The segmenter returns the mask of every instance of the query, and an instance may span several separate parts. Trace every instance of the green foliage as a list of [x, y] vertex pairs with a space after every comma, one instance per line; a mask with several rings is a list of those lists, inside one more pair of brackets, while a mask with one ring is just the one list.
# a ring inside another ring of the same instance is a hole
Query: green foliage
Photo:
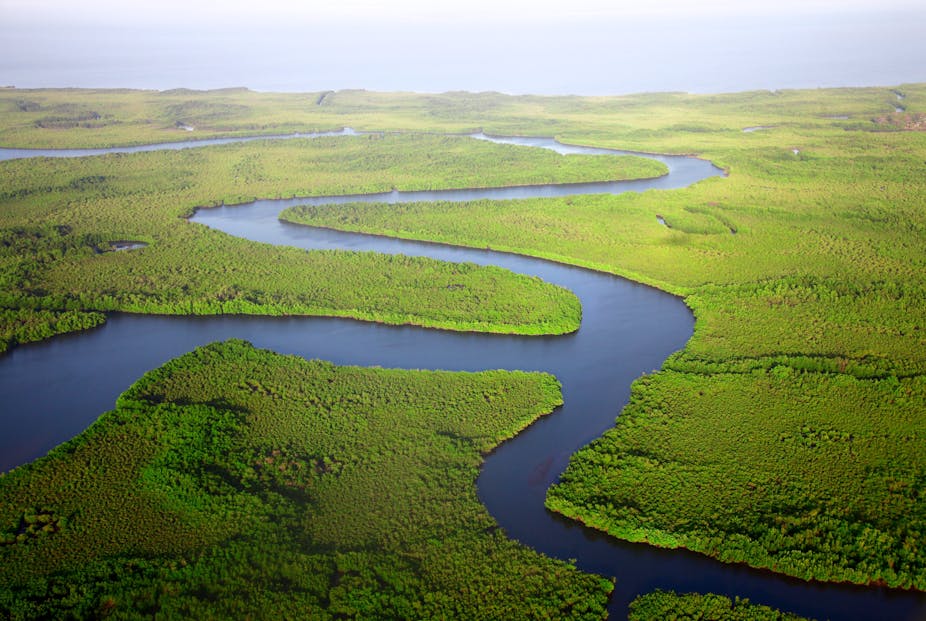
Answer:
[[[310, 252], [250, 243], [181, 220], [197, 206], [249, 200], [255, 197], [382, 191], [394, 187], [413, 188], [456, 187], [479, 183], [527, 183], [605, 178], [622, 173], [610, 158], [561, 157], [553, 153], [464, 139], [423, 136], [362, 137], [242, 144], [179, 152], [159, 152], [65, 160], [46, 159], [2, 162], [5, 182], [0, 200], [0, 307], [49, 311], [121, 311], [170, 314], [303, 314], [336, 316], [450, 329], [529, 334], [557, 334], [576, 330], [582, 312], [576, 297], [564, 289], [496, 268], [370, 253]], [[110, 252], [113, 240], [143, 241], [147, 247], [125, 252]]]
[[[885, 130], [877, 121], [893, 112], [896, 95], [886, 88], [854, 89], [833, 89], [762, 91], [710, 96], [675, 93], [652, 93], [613, 97], [551, 97], [455, 92], [439, 94], [379, 93], [357, 90], [302, 94], [258, 93], [246, 89], [146, 91], [75, 89], [3, 89], [0, 93], [0, 144], [21, 147], [97, 147], [161, 142], [231, 135], [248, 135], [336, 129], [345, 126], [374, 131], [429, 131], [445, 133], [467, 133], [481, 130], [494, 135], [555, 135], [574, 143], [608, 142], [639, 150], [701, 152], [707, 146], [737, 138], [753, 144], [764, 141], [763, 134], [792, 129]], [[922, 113], [923, 85], [901, 85], [908, 114]], [[40, 127], [45, 117], [64, 117], [73, 123], [71, 127]], [[770, 126], [773, 130], [742, 135], [743, 127]], [[186, 131], [183, 126], [195, 126], [195, 131]]]
[[715, 594], [700, 594], [694, 593], [680, 594], [670, 591], [659, 590], [637, 597], [630, 605], [628, 621], [803, 621], [803, 617], [778, 611], [763, 605], [753, 604], [747, 599], [738, 598], [734, 600]]
[[[923, 461], [917, 450], [926, 405], [921, 398], [926, 365], [926, 217], [921, 198], [926, 192], [926, 134], [908, 131], [885, 132], [825, 117], [838, 114], [864, 118], [885, 107], [883, 89], [754, 93], [707, 97], [659, 95], [617, 99], [587, 105], [573, 110], [559, 130], [572, 141], [655, 150], [696, 151], [728, 168], [730, 175], [677, 191], [495, 202], [303, 207], [286, 211], [284, 218], [309, 224], [512, 251], [613, 272], [683, 295], [697, 316], [694, 338], [665, 364], [670, 373], [635, 385], [632, 404], [609, 435], [579, 454], [548, 500], [548, 506], [619, 537], [673, 547], [684, 546], [730, 561], [741, 561], [798, 576], [926, 588], [921, 544], [924, 531]], [[912, 113], [924, 104], [921, 87], [905, 87]], [[683, 114], [700, 132], [680, 132], [671, 120]], [[632, 99], [650, 116], [645, 123], [629, 106]], [[736, 127], [769, 126], [764, 132], [743, 133]], [[770, 391], [771, 378], [782, 385]]]
[[[80, 146], [168, 141], [192, 135], [177, 129], [179, 120], [195, 119], [197, 136], [334, 128], [553, 135], [566, 142], [658, 152], [699, 153], [730, 173], [683, 190], [525, 201], [303, 209], [287, 215], [308, 223], [513, 251], [617, 273], [684, 296], [697, 315], [696, 334], [660, 375], [634, 384], [633, 403], [608, 436], [582, 453], [550, 496], [550, 505], [619, 536], [684, 547], [800, 576], [923, 587], [923, 457], [919, 456], [926, 371], [926, 211], [926, 133], [917, 130], [926, 107], [926, 84], [901, 85], [906, 112], [893, 116], [894, 93], [884, 88], [763, 91], [725, 95], [649, 94], [620, 97], [510, 97], [495, 93], [422, 95], [344, 91], [311, 96], [225, 92], [2, 91], [0, 95], [0, 143], [23, 146]], [[179, 300], [208, 306], [266, 291], [256, 283], [284, 281], [267, 265], [281, 265], [280, 274], [304, 270], [305, 254], [247, 244], [176, 222], [193, 207], [254, 197], [456, 186], [493, 173], [502, 151], [448, 157], [435, 167], [422, 156], [426, 145], [447, 149], [440, 139], [388, 136], [361, 141], [272, 144], [70, 162], [4, 163], [2, 228], [47, 231], [55, 225], [70, 226], [74, 242], [38, 271], [11, 261], [14, 299], [1, 302], [11, 308], [145, 308], [166, 309]], [[327, 468], [348, 470], [350, 461], [326, 452], [306, 453], [307, 471], [293, 471], [287, 446], [261, 455], [285, 466], [279, 473], [255, 472], [256, 479], [300, 495]], [[112, 239], [136, 239], [152, 244], [138, 252], [94, 254], [91, 245]], [[429, 282], [409, 280], [408, 287], [445, 309], [455, 288], [426, 291]], [[282, 297], [277, 308], [309, 309], [309, 301], [275, 283]], [[36, 121], [53, 115], [79, 121], [72, 127], [41, 127]], [[263, 271], [252, 280], [235, 260], [239, 253]], [[95, 305], [81, 300], [75, 278], [86, 279]], [[538, 167], [534, 159], [504, 183], [533, 182], [523, 169]], [[376, 272], [380, 265], [355, 258], [357, 273]], [[349, 282], [335, 266], [323, 282]], [[493, 300], [522, 296], [491, 289]]]
[[0, 614], [7, 618], [94, 617], [112, 613], [121, 617], [268, 618], [602, 618], [611, 583], [540, 555], [506, 538], [478, 500], [474, 483], [483, 454], [562, 402], [556, 379], [544, 374], [494, 371], [472, 374], [341, 367], [257, 350], [238, 340], [202, 347], [147, 374], [120, 397], [116, 409], [103, 415], [89, 430], [39, 460], [0, 477]]
[[44, 310], [0, 308], [0, 353], [17, 344], [42, 340], [58, 334], [84, 330], [101, 325], [105, 322], [105, 314], [93, 312], [65, 311], [61, 312]]
[[[742, 562], [809, 579], [879, 582], [892, 586], [926, 589], [926, 550], [919, 544], [926, 536], [926, 503], [921, 502], [926, 480], [922, 416], [926, 409], [926, 377], [859, 380], [845, 374], [794, 370], [796, 365], [782, 364], [763, 370], [731, 374], [717, 372], [705, 375], [667, 371], [641, 379], [634, 386], [632, 399], [613, 430], [574, 456], [560, 483], [548, 491], [548, 507], [623, 538], [668, 547], [686, 547], [731, 562]], [[730, 425], [730, 412], [736, 412], [736, 425]]]

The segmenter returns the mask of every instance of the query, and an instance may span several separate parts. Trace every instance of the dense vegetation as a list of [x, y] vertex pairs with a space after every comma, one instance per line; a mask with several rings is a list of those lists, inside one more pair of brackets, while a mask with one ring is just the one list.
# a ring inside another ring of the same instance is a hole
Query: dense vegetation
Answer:
[[[926, 505], [920, 496], [925, 484], [922, 417], [926, 410], [926, 377], [866, 381], [844, 374], [795, 370], [785, 362], [770, 369], [741, 373], [694, 374], [668, 371], [639, 380], [616, 428], [575, 456], [561, 481], [548, 495], [548, 507], [623, 538], [668, 547], [686, 547], [732, 562], [746, 562], [805, 578], [868, 582], [874, 578], [891, 586], [926, 588], [926, 547]], [[742, 413], [734, 426], [730, 424], [730, 411]]]
[[748, 599], [739, 599], [731, 600], [726, 597], [714, 594], [679, 594], [669, 591], [656, 591], [639, 597], [630, 604], [629, 621], [652, 621], [656, 620], [669, 621], [803, 621], [803, 617], [778, 611], [765, 606], [750, 603]]
[[[321, 93], [297, 94], [259, 93], [244, 89], [147, 91], [76, 89], [0, 89], [0, 144], [12, 147], [99, 147], [173, 141], [207, 137], [330, 130], [347, 126], [366, 131], [483, 132], [502, 135], [555, 135], [568, 142], [585, 144], [604, 143], [622, 148], [656, 151], [700, 152], [734, 138], [762, 143], [766, 132], [740, 136], [743, 128], [763, 126], [779, 130], [850, 129], [888, 131], [905, 126], [901, 120], [917, 118], [926, 89], [920, 85], [902, 85], [893, 90], [879, 88], [759, 91], [729, 95], [691, 95], [680, 93], [653, 93], [616, 97], [553, 97], [454, 92], [439, 94], [384, 93], [350, 90], [326, 93], [319, 106]], [[905, 113], [895, 113], [896, 90], [904, 94]]]
[[[630, 407], [612, 432], [579, 454], [548, 500], [550, 506], [619, 536], [698, 551], [795, 575], [924, 588], [926, 457], [922, 451], [926, 360], [926, 187], [926, 133], [919, 132], [926, 107], [926, 84], [894, 88], [759, 92], [719, 95], [651, 94], [609, 98], [505, 96], [496, 93], [420, 95], [344, 91], [325, 95], [271, 95], [245, 91], [195, 92], [1, 91], [0, 143], [12, 146], [102, 146], [200, 137], [335, 128], [553, 135], [566, 142], [661, 152], [696, 153], [727, 169], [729, 178], [709, 180], [684, 190], [494, 203], [325, 207], [289, 214], [308, 223], [522, 252], [621, 274], [684, 296], [697, 315], [696, 336], [659, 373], [636, 382]], [[213, 304], [222, 295], [214, 283], [236, 284], [227, 300], [241, 303], [298, 266], [305, 254], [239, 242], [175, 220], [194, 207], [261, 196], [316, 194], [462, 184], [494, 168], [499, 151], [445, 160], [434, 169], [425, 159], [425, 138], [388, 136], [350, 144], [330, 138], [307, 146], [299, 141], [81, 161], [4, 164], [3, 228], [29, 238], [69, 236], [70, 241], [36, 272], [4, 259], [5, 305], [26, 319], [30, 308], [109, 310], [98, 302], [115, 293], [121, 305], [189, 301]], [[715, 597], [656, 595], [637, 614], [660, 616], [665, 609], [730, 608]], [[24, 537], [60, 528], [60, 516], [34, 505]], [[447, 290], [410, 277], [405, 289], [448, 309]], [[92, 248], [115, 238], [151, 242], [141, 251], [97, 254]], [[285, 298], [259, 299], [262, 309], [309, 308], [307, 301], [278, 284]], [[343, 161], [376, 152], [378, 139], [404, 161], [372, 157], [342, 175]], [[241, 255], [275, 273], [250, 278], [236, 258]], [[450, 173], [464, 161], [487, 163], [456, 178]], [[73, 277], [88, 278], [90, 293], [80, 300]], [[511, 183], [538, 162], [525, 160], [521, 171], [498, 182]], [[356, 258], [359, 275], [382, 266]], [[893, 112], [898, 92], [903, 92], [905, 111]], [[491, 289], [493, 300], [522, 296]], [[189, 291], [170, 297], [163, 293], [185, 285]]]
[[476, 498], [475, 483], [481, 455], [562, 402], [557, 382], [549, 375], [514, 372], [448, 373], [341, 367], [255, 349], [240, 340], [201, 348], [143, 376], [86, 432], [37, 461], [0, 477], [0, 616], [7, 618], [88, 618], [115, 614], [122, 618], [190, 616], [197, 618], [602, 618], [611, 583], [542, 556], [507, 539]]
[[55, 311], [28, 309], [18, 309], [0, 308], [0, 353], [5, 352], [9, 347], [20, 343], [24, 343], [46, 339], [54, 335], [84, 330], [100, 325], [105, 322], [105, 314], [93, 312], [65, 311]]
[[[685, 296], [698, 319], [693, 340], [666, 363], [665, 372], [636, 384], [631, 406], [610, 434], [577, 455], [547, 506], [620, 537], [673, 547], [685, 546], [725, 560], [740, 561], [798, 576], [926, 588], [926, 454], [921, 450], [926, 409], [926, 234], [926, 133], [887, 130], [877, 115], [896, 96], [888, 90], [866, 89], [705, 97], [662, 96], [664, 111], [673, 100], [701, 130], [688, 132], [654, 115], [664, 127], [644, 133], [634, 129], [582, 133], [587, 141], [653, 150], [696, 151], [727, 168], [730, 175], [676, 191], [524, 201], [304, 207], [287, 211], [284, 218], [311, 224], [514, 251], [621, 274]], [[619, 98], [602, 125], [634, 115], [631, 98]], [[910, 113], [923, 104], [923, 87], [903, 87]], [[732, 131], [730, 119], [742, 119], [733, 127], [766, 126], [761, 132]], [[724, 111], [730, 118], [715, 126]]]
[[[236, 144], [202, 149], [69, 159], [16, 160], [0, 163], [4, 180], [0, 198], [0, 308], [15, 310], [16, 320], [4, 317], [1, 327], [7, 344], [91, 324], [98, 316], [86, 316], [80, 325], [72, 316], [50, 323], [49, 313], [68, 311], [118, 311], [188, 314], [240, 313], [329, 315], [444, 328], [530, 334], [571, 332], [578, 327], [581, 313], [577, 298], [565, 290], [496, 268], [351, 252], [307, 252], [250, 243], [182, 221], [195, 207], [247, 201], [259, 197], [387, 191], [393, 188], [425, 189], [474, 185], [605, 179], [639, 172], [640, 158], [577, 157], [460, 138], [424, 136], [371, 136]], [[141, 250], [110, 252], [111, 240], [137, 240], [150, 244]], [[20, 324], [45, 327], [25, 331]]]

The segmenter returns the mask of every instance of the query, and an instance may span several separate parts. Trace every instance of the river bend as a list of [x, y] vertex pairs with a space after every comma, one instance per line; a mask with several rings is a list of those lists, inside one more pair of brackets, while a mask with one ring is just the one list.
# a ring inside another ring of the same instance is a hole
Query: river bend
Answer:
[[[477, 484], [480, 498], [508, 535], [548, 555], [573, 560], [583, 570], [618, 577], [611, 604], [612, 618], [623, 618], [632, 597], [656, 588], [723, 593], [821, 619], [926, 619], [926, 595], [895, 590], [803, 582], [762, 571], [724, 564], [690, 552], [622, 542], [545, 511], [543, 504], [546, 489], [559, 477], [571, 454], [608, 429], [629, 397], [629, 384], [643, 373], [658, 369], [669, 354], [683, 347], [693, 330], [693, 317], [681, 300], [665, 293], [606, 274], [512, 254], [338, 232], [280, 222], [276, 215], [287, 206], [365, 200], [399, 202], [436, 200], [461, 201], [680, 188], [722, 172], [707, 161], [681, 156], [651, 156], [669, 166], [669, 175], [649, 180], [489, 189], [383, 193], [375, 195], [255, 201], [244, 205], [199, 210], [191, 221], [257, 241], [314, 249], [337, 248], [426, 256], [443, 260], [497, 265], [572, 289], [583, 303], [583, 322], [577, 333], [554, 337], [532, 337], [463, 333], [326, 318], [221, 317], [167, 317], [115, 314], [101, 328], [16, 348], [0, 359], [0, 392], [3, 396], [0, 472], [33, 459], [80, 432], [102, 412], [111, 409], [117, 396], [143, 373], [199, 345], [227, 338], [245, 338], [259, 347], [347, 364], [459, 370], [506, 369], [538, 370], [553, 373], [562, 382], [565, 405], [489, 454]], [[474, 138], [553, 149], [560, 153], [619, 154], [611, 150], [563, 145], [551, 139], [491, 137], [479, 134]], [[44, 151], [0, 150], [0, 159], [50, 155], [70, 157], [96, 155], [110, 150]], [[224, 139], [130, 148], [135, 151], [186, 148], [237, 141]]]

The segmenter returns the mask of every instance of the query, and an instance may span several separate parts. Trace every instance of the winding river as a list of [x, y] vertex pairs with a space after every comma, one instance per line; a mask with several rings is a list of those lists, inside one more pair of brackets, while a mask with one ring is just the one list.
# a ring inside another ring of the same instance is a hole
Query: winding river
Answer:
[[[658, 369], [669, 354], [683, 347], [693, 330], [693, 317], [682, 301], [665, 293], [606, 274], [517, 255], [325, 230], [279, 222], [276, 214], [289, 205], [364, 200], [398, 202], [437, 200], [513, 199], [530, 197], [679, 188], [721, 172], [707, 161], [681, 156], [651, 156], [669, 166], [669, 175], [649, 180], [489, 189], [389, 193], [361, 196], [256, 201], [245, 205], [199, 210], [192, 222], [258, 241], [309, 248], [340, 248], [427, 256], [444, 260], [491, 264], [534, 276], [573, 290], [583, 303], [583, 323], [577, 333], [555, 337], [525, 337], [462, 333], [325, 318], [221, 317], [167, 317], [115, 314], [100, 328], [21, 347], [0, 358], [0, 389], [4, 405], [0, 418], [5, 433], [0, 442], [0, 472], [31, 460], [83, 430], [143, 373], [199, 345], [232, 337], [247, 339], [259, 347], [347, 364], [462, 370], [503, 369], [539, 370], [554, 373], [563, 385], [565, 405], [489, 455], [478, 481], [479, 497], [510, 536], [548, 555], [573, 560], [583, 570], [618, 577], [611, 605], [612, 618], [625, 618], [627, 605], [636, 595], [656, 588], [723, 593], [821, 619], [926, 619], [926, 594], [879, 588], [804, 582], [740, 566], [727, 565], [693, 553], [619, 541], [547, 512], [543, 505], [546, 488], [556, 480], [574, 451], [605, 432], [628, 399], [630, 383], [643, 373]], [[36, 156], [79, 156], [171, 148], [189, 148], [242, 140], [218, 139], [109, 150], [44, 151], [0, 149], [0, 159]], [[618, 151], [563, 145], [551, 139], [490, 137], [479, 134], [472, 138], [553, 149], [561, 153], [614, 154]], [[350, 130], [320, 134], [301, 134], [277, 138], [355, 133]]]

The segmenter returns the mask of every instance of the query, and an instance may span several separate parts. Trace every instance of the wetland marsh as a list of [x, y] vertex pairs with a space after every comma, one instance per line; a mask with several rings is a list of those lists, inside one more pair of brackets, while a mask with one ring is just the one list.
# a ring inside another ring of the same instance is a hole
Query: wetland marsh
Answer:
[[[691, 104], [701, 112], [686, 124], [673, 126], [667, 110], [686, 108], [685, 98], [666, 97], [660, 105], [670, 122], [663, 129], [649, 130], [611, 128], [610, 145], [616, 140], [633, 149], [649, 151], [700, 152], [730, 171], [730, 178], [708, 180], [686, 189], [687, 183], [676, 185], [674, 190], [625, 194], [618, 197], [551, 195], [516, 201], [497, 201], [462, 195], [453, 204], [437, 195], [410, 196], [411, 204], [396, 203], [397, 193], [391, 191], [376, 197], [380, 204], [360, 204], [351, 196], [350, 204], [332, 208], [319, 204], [289, 211], [285, 217], [316, 225], [528, 254], [621, 274], [683, 296], [698, 318], [694, 336], [682, 352], [671, 356], [661, 372], [644, 378], [634, 385], [629, 408], [617, 422], [617, 428], [577, 456], [562, 482], [546, 500], [550, 506], [617, 535], [670, 547], [682, 545], [722, 559], [749, 563], [803, 576], [795, 558], [810, 559], [811, 575], [822, 580], [849, 578], [861, 582], [882, 580], [905, 585], [918, 584], [920, 504], [917, 500], [919, 457], [913, 452], [905, 465], [882, 457], [899, 452], [906, 454], [918, 447], [922, 426], [922, 362], [915, 346], [921, 311], [913, 303], [922, 285], [916, 274], [917, 231], [924, 217], [915, 201], [917, 182], [915, 160], [922, 149], [921, 138], [909, 132], [884, 133], [875, 119], [867, 130], [859, 130], [860, 119], [820, 119], [820, 112], [839, 111], [840, 118], [848, 108], [876, 111], [881, 92], [863, 89], [858, 92], [837, 91], [805, 97], [804, 108], [812, 108], [816, 117], [803, 116], [800, 92], [786, 96], [788, 103], [774, 103], [764, 96], [751, 97], [749, 110], [766, 112], [747, 119], [744, 113], [713, 128], [712, 106], [729, 112], [750, 95], [728, 96], [726, 101]], [[596, 412], [594, 427], [571, 430], [576, 448], [594, 439], [611, 424], [633, 378], [658, 368], [666, 356], [683, 345], [691, 325], [689, 315], [676, 298], [602, 274], [482, 250], [465, 251], [440, 245], [399, 243], [394, 249], [406, 253], [434, 253], [439, 258], [456, 257], [483, 263], [507, 261], [539, 271], [544, 280], [571, 288], [582, 301], [582, 325], [576, 333], [557, 337], [494, 337], [403, 327], [371, 326], [343, 320], [321, 320], [317, 332], [330, 334], [334, 342], [354, 330], [383, 333], [386, 360], [390, 350], [401, 350], [409, 333], [425, 335], [421, 339], [448, 339], [480, 351], [489, 341], [508, 339], [493, 360], [505, 361], [507, 353], [525, 348], [525, 356], [497, 366], [504, 368], [545, 368], [547, 359], [563, 385], [565, 409], [535, 425], [491, 455], [480, 479], [480, 496], [508, 534], [539, 549], [551, 539], [561, 547], [546, 551], [565, 559], [578, 558], [578, 568], [617, 576], [618, 583], [611, 605], [621, 615], [632, 596], [655, 588], [722, 592], [732, 596], [748, 595], [755, 601], [814, 616], [834, 618], [865, 618], [874, 615], [915, 618], [925, 607], [922, 595], [877, 587], [849, 587], [800, 582], [734, 566], [726, 566], [694, 554], [664, 551], [635, 544], [619, 544], [601, 557], [616, 556], [635, 568], [631, 573], [600, 566], [594, 551], [588, 556], [570, 553], [587, 546], [604, 546], [607, 539], [585, 533], [569, 521], [561, 521], [542, 512], [547, 486], [555, 480], [574, 448], [552, 448], [575, 417], [563, 415], [571, 411]], [[137, 239], [154, 243], [131, 253], [103, 253], [103, 259], [136, 262], [137, 267], [151, 260], [159, 245], [169, 245], [169, 236], [160, 232], [168, 221], [148, 218], [149, 235], [137, 235], [139, 221], [131, 228], [128, 219], [113, 218], [101, 205], [127, 204], [117, 191], [120, 172], [111, 178], [95, 170], [96, 160], [90, 157], [85, 164], [67, 163], [41, 162], [53, 183], [35, 184], [12, 162], [15, 182], [6, 193], [3, 209], [8, 222], [35, 225], [43, 220], [76, 227], [67, 231], [47, 229], [24, 236], [21, 229], [10, 229], [14, 243], [38, 245], [46, 258], [39, 266], [14, 272], [28, 287], [13, 283], [6, 291], [5, 302], [13, 313], [73, 313], [94, 322], [94, 312], [113, 309], [95, 307], [92, 294], [74, 305], [64, 290], [50, 296], [46, 286], [56, 281], [48, 276], [65, 266], [58, 279], [75, 269], [88, 274], [99, 271], [100, 264], [91, 264], [79, 247], [92, 246], [100, 239]], [[281, 160], [250, 159], [254, 153], [229, 144], [222, 158], [215, 159], [209, 150], [193, 149], [178, 155], [182, 164], [214, 169], [217, 174], [207, 187], [179, 192], [164, 185], [157, 192], [183, 200], [165, 213], [184, 215], [193, 196], [210, 194], [215, 202], [223, 177], [234, 187], [235, 179], [223, 172], [222, 160], [234, 162], [234, 178], [246, 174], [250, 188], [276, 187], [278, 195], [289, 196], [289, 188], [299, 188], [289, 177], [268, 174], [284, 165]], [[270, 236], [291, 246], [301, 239], [318, 238], [313, 247], [344, 243], [385, 251], [395, 242], [382, 237], [352, 237], [278, 222], [266, 202], [247, 207], [226, 207], [198, 212], [196, 220], [217, 224], [238, 235], [267, 228]], [[144, 322], [174, 324], [178, 330], [208, 340], [236, 335], [234, 324], [279, 324], [288, 335], [273, 338], [267, 346], [280, 351], [302, 347], [291, 343], [295, 325], [303, 321], [290, 318], [277, 320], [227, 317], [212, 319], [116, 317], [95, 332], [11, 350], [6, 360], [103, 334], [139, 321], [124, 334], [144, 334]], [[796, 228], [820, 240], [835, 227], [843, 236], [819, 247], [801, 246], [802, 258], [787, 252], [769, 255], [766, 246], [774, 237], [796, 251], [788, 219], [800, 220]], [[847, 489], [859, 499], [849, 514], [839, 513], [841, 498], [814, 507], [814, 499], [833, 493], [832, 484], [844, 485], [856, 468], [869, 469], [861, 489]], [[888, 433], [878, 436], [858, 420], [840, 418], [840, 404], [857, 403], [856, 409], [895, 414]], [[219, 312], [259, 312], [268, 305], [259, 298], [243, 305], [253, 294], [254, 285], [242, 281], [233, 291], [225, 290]], [[448, 361], [434, 363], [442, 368], [486, 368], [484, 363], [453, 355], [461, 350], [442, 345], [414, 348], [427, 360], [448, 356]], [[572, 128], [564, 141], [601, 144], [601, 134], [592, 137], [595, 122], [607, 127], [607, 118], [587, 119], [568, 114]], [[675, 451], [675, 441], [682, 447], [709, 447], [704, 456], [709, 460], [732, 453], [748, 456], [747, 465], [720, 460], [710, 470]], [[56, 201], [83, 191], [96, 231], [87, 228], [87, 221], [72, 220]], [[752, 463], [755, 456], [769, 455], [775, 460], [787, 454], [804, 482], [817, 481], [820, 489], [790, 481], [774, 481], [783, 474], [772, 462]], [[577, 347], [584, 339], [612, 358], [591, 363], [595, 356], [575, 356], [576, 369], [556, 366], [574, 357], [557, 349]], [[813, 480], [814, 455], [821, 451], [844, 471], [832, 481]], [[731, 523], [721, 504], [741, 487], [766, 499], [758, 505], [746, 496], [747, 507], [730, 506], [729, 515], [741, 515], [741, 522]], [[590, 595], [611, 590], [602, 583], [580, 581], [560, 565], [567, 588], [588, 589], [589, 602], [599, 601]], [[904, 214], [910, 233], [894, 230], [891, 249], [877, 241], [888, 233], [872, 217], [879, 214], [886, 224]], [[735, 396], [744, 394], [750, 408], [762, 413], [753, 420], [741, 417], [735, 426], [724, 423], [730, 434], [718, 434], [717, 421], [729, 421], [733, 411], [748, 409]], [[516, 466], [507, 457], [546, 432], [549, 442]], [[347, 348], [363, 359], [349, 363], [382, 365], [363, 336]], [[254, 399], [280, 399], [281, 392], [272, 386], [252, 386], [243, 378], [240, 388], [254, 394]], [[42, 506], [22, 515], [44, 524], [61, 524], [53, 508]], [[615, 360], [640, 362], [641, 366], [628, 369], [624, 388], [618, 387], [609, 371], [619, 365]], [[691, 484], [702, 490], [708, 482], [719, 487], [678, 509]], [[866, 257], [879, 257], [881, 281], [865, 281]], [[651, 295], [661, 309], [678, 308], [680, 323], [660, 315], [660, 311], [639, 301]], [[402, 149], [429, 144], [425, 138], [396, 137], [388, 140]], [[776, 483], [805, 505], [786, 506], [772, 492]], [[772, 540], [768, 530], [755, 529], [776, 514], [782, 521], [774, 524], [783, 538]], [[510, 502], [510, 490], [518, 484], [534, 499], [530, 502]], [[915, 114], [920, 89], [904, 87], [905, 103]], [[368, 118], [375, 116], [379, 94], [361, 97]], [[875, 145], [894, 145], [895, 162], [876, 156]], [[155, 283], [141, 281], [134, 296], [160, 294]], [[801, 322], [823, 304], [827, 306], [823, 324]], [[776, 125], [776, 132], [746, 133], [732, 128]], [[844, 543], [864, 541], [869, 554], [860, 561], [856, 551]], [[703, 545], [702, 523], [723, 530]], [[627, 103], [627, 120], [634, 118], [633, 98], [611, 102], [617, 110]], [[829, 546], [817, 549], [806, 535], [812, 528]], [[128, 156], [156, 158], [145, 163], [171, 166], [170, 160], [149, 153]], [[645, 490], [653, 486], [655, 505], [648, 495], [622, 496], [629, 489]], [[567, 607], [576, 616], [601, 614], [597, 604], [583, 610]], [[837, 206], [850, 204], [854, 197], [867, 197], [868, 202], [854, 211]], [[267, 481], [254, 488], [284, 490], [290, 483]], [[585, 289], [580, 283], [585, 278], [604, 279], [608, 284]], [[75, 246], [67, 237], [80, 230], [82, 224], [88, 237]], [[655, 334], [664, 345], [634, 345], [636, 338], [652, 338]], [[872, 516], [871, 502], [891, 507], [886, 515]], [[502, 176], [518, 181], [517, 166], [502, 167]], [[381, 128], [403, 123], [395, 116], [383, 115]], [[909, 255], [914, 260], [905, 270], [890, 262]], [[804, 405], [785, 408], [774, 405], [773, 395], [785, 395], [783, 403]], [[457, 157], [484, 160], [489, 155], [463, 151]], [[784, 160], [780, 152], [792, 149], [798, 143], [800, 155]], [[222, 194], [231, 202], [243, 202], [240, 190]], [[852, 182], [836, 189], [836, 180], [853, 171]], [[900, 289], [893, 274], [910, 274], [914, 274]], [[592, 497], [575, 494], [594, 479]], [[852, 217], [868, 217], [869, 227], [854, 227]], [[326, 95], [326, 106], [337, 106], [341, 93]], [[623, 313], [637, 313], [650, 327], [633, 322]], [[465, 177], [457, 176], [457, 181], [444, 179], [440, 184], [457, 188]], [[28, 218], [21, 217], [26, 204], [40, 207]], [[581, 164], [599, 166], [597, 175], [608, 166], [591, 158]], [[466, 96], [447, 97], [447, 102], [472, 103]], [[807, 161], [813, 164], [813, 176], [799, 173]], [[140, 374], [124, 364], [128, 383]], [[436, 170], [455, 168], [459, 161], [439, 163]], [[221, 411], [224, 407], [217, 396], [206, 404]], [[43, 301], [35, 305], [39, 282], [44, 284]], [[743, 436], [758, 447], [743, 453]], [[246, 249], [243, 245], [223, 241], [218, 247]], [[880, 324], [878, 340], [864, 330]], [[193, 341], [185, 341], [176, 348], [178, 354], [189, 349]], [[734, 309], [744, 305], [752, 325]], [[223, 238], [197, 233], [214, 245]], [[621, 294], [602, 294], [610, 287], [620, 285]], [[527, 292], [540, 284], [532, 281], [521, 281]], [[645, 183], [665, 183], [674, 179], [672, 172], [666, 177]], [[191, 462], [177, 470], [177, 464], [167, 466], [180, 473], [195, 465]], [[438, 100], [427, 103], [439, 112], [445, 103]], [[637, 508], [628, 515], [612, 512], [620, 508]], [[630, 329], [628, 334], [608, 336], [608, 331]], [[123, 166], [119, 160], [107, 160], [107, 168]], [[298, 352], [315, 356], [314, 344]], [[800, 386], [809, 389], [810, 401], [803, 400]], [[490, 114], [502, 120], [506, 113], [499, 108]], [[269, 143], [259, 143], [262, 152], [275, 150]], [[326, 464], [315, 468], [323, 473], [337, 466]], [[534, 515], [510, 513], [522, 506]], [[696, 605], [717, 605], [718, 600], [705, 599]], [[848, 573], [838, 563], [851, 563], [854, 573]], [[881, 183], [881, 195], [872, 191], [871, 183]], [[418, 264], [402, 262], [396, 273]], [[826, 205], [829, 216], [817, 211], [817, 204]], [[822, 574], [813, 564], [831, 564]], [[110, 406], [87, 412], [90, 419]], [[147, 370], [166, 359], [143, 363]], [[903, 325], [896, 324], [896, 312], [903, 312]], [[558, 293], [554, 295], [569, 307], [568, 297]], [[158, 209], [165, 209], [163, 198], [154, 199]], [[601, 388], [616, 392], [600, 399]], [[502, 107], [516, 103], [499, 96]], [[604, 343], [620, 343], [620, 348], [608, 349]], [[541, 514], [551, 526], [539, 527]], [[454, 116], [460, 124], [470, 112]], [[882, 483], [894, 491], [884, 497]], [[603, 102], [587, 102], [590, 111]], [[499, 126], [483, 131], [499, 135]], [[493, 468], [502, 473], [493, 484]], [[56, 141], [69, 140], [68, 134], [59, 134]], [[545, 100], [544, 105], [558, 106], [556, 100]], [[170, 340], [157, 335], [152, 343]], [[257, 216], [252, 222], [246, 214], [250, 210]], [[554, 536], [544, 528], [560, 528]], [[68, 451], [55, 453], [60, 462]], [[115, 394], [126, 388], [116, 382]], [[671, 228], [659, 226], [658, 216]], [[840, 131], [853, 140], [840, 140]], [[566, 171], [557, 174], [567, 177], [576, 173]], [[56, 467], [54, 459], [42, 467]], [[868, 160], [859, 154], [867, 147]], [[559, 270], [568, 277], [551, 276]], [[629, 486], [619, 476], [634, 480]], [[359, 112], [354, 98], [352, 114]], [[534, 132], [545, 123], [538, 119]], [[414, 368], [427, 365], [409, 361]], [[16, 470], [16, 479], [27, 476]], [[329, 358], [342, 364], [335, 354]]]

